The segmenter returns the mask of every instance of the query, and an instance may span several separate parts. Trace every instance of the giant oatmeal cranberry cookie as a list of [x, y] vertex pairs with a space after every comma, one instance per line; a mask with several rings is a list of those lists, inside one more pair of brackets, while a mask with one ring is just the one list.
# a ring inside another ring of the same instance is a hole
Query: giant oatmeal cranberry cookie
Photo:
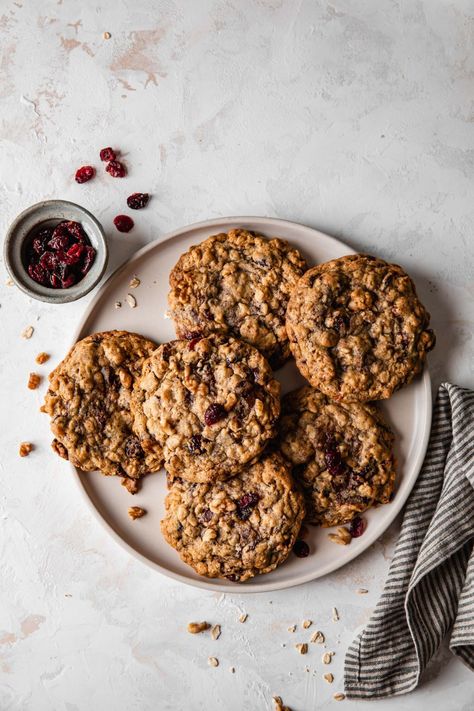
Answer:
[[307, 517], [310, 522], [326, 526], [332, 526], [350, 521], [358, 514], [377, 503], [387, 503], [391, 500], [395, 479], [395, 462], [392, 451], [393, 436], [375, 406], [361, 403], [335, 402], [317, 390], [307, 386], [286, 395], [283, 399], [279, 438], [280, 449], [293, 466], [293, 474], [303, 487], [306, 499]]
[[280, 239], [268, 239], [243, 229], [237, 229], [210, 237], [181, 256], [170, 275], [169, 306], [178, 337], [185, 338], [191, 333], [206, 335], [216, 332], [243, 340], [259, 349], [274, 368], [281, 366], [291, 356], [286, 332], [285, 317], [288, 300], [299, 278], [306, 269], [306, 264], [299, 252]]
[[100, 470], [104, 474], [136, 478], [160, 468], [162, 460], [159, 448], [145, 452], [131, 428], [130, 396], [135, 379], [140, 373], [143, 362], [155, 349], [156, 345], [142, 336], [124, 331], [110, 331], [91, 335], [76, 343], [65, 358], [49, 376], [50, 383], [42, 410], [51, 416], [51, 428], [55, 437], [52, 449], [84, 471]]
[[156, 446], [159, 453], [163, 449], [166, 469], [173, 475], [200, 482], [223, 479], [238, 473], [244, 465], [256, 458], [274, 435], [280, 411], [279, 387], [266, 360], [255, 348], [243, 342], [215, 335], [207, 338], [175, 341], [161, 345], [145, 363], [142, 377], [136, 382], [132, 403], [134, 418], [134, 430], [145, 448]]
[[428, 328], [430, 316], [418, 299], [413, 282], [401, 267], [367, 255], [351, 255], [316, 266], [304, 274], [290, 298], [286, 322], [291, 348], [299, 369], [312, 385], [336, 400], [365, 401], [389, 398], [395, 390], [408, 383], [421, 371], [428, 351], [433, 348], [435, 341], [434, 332]]
[[199, 574], [209, 577], [225, 577], [233, 581], [242, 582], [258, 574], [269, 572], [285, 561], [293, 546], [304, 516], [304, 504], [302, 495], [295, 488], [288, 466], [280, 455], [270, 454], [248, 467], [238, 475], [226, 481], [213, 483], [191, 483], [178, 478], [172, 481], [166, 501], [166, 515], [161, 524], [162, 533], [170, 545], [177, 550], [182, 559]]

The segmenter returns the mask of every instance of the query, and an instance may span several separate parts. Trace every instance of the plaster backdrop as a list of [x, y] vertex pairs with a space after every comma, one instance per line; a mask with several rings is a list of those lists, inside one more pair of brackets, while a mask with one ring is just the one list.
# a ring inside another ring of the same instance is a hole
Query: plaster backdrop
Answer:
[[[243, 214], [268, 215], [305, 223], [342, 238], [354, 247], [403, 264], [416, 280], [421, 298], [430, 309], [439, 344], [429, 360], [435, 387], [444, 379], [474, 387], [473, 302], [474, 53], [474, 6], [469, 0], [335, 0], [133, 1], [0, 0], [0, 223], [2, 234], [19, 211], [44, 197], [75, 200], [94, 212], [108, 232], [112, 270], [142, 245], [179, 226], [212, 217]], [[271, 694], [279, 694], [294, 711], [333, 708], [332, 693], [342, 690], [343, 652], [357, 629], [366, 622], [378, 598], [399, 529], [396, 524], [363, 556], [337, 573], [302, 587], [269, 595], [215, 595], [173, 583], [130, 559], [92, 518], [64, 464], [50, 453], [48, 423], [38, 410], [46, 386], [33, 393], [25, 386], [37, 352], [50, 351], [52, 367], [62, 358], [87, 301], [55, 307], [32, 301], [7, 284], [4, 269], [0, 287], [1, 452], [0, 531], [0, 711], [113, 711], [190, 709], [271, 710]], [[426, 674], [424, 684], [409, 697], [370, 703], [374, 711], [437, 709], [460, 711], [473, 708], [473, 675], [443, 650]], [[130, 171], [125, 184], [100, 172], [95, 180], [80, 187], [72, 179], [77, 166], [98, 162], [98, 149], [110, 145], [121, 149]], [[299, 639], [286, 628], [307, 618], [327, 635], [327, 648], [336, 652], [330, 668], [321, 664], [321, 647], [302, 658], [293, 647]], [[114, 231], [111, 219], [122, 210], [123, 197], [138, 189], [154, 195], [148, 209], [136, 215], [136, 228], [127, 236]], [[219, 641], [186, 633], [187, 622], [202, 619], [222, 625]], [[19, 441], [32, 440], [37, 448], [27, 459], [18, 458]], [[19, 336], [28, 324], [36, 328], [30, 341]], [[366, 703], [345, 701], [346, 708], [365, 711]], [[331, 687], [321, 677], [329, 670], [336, 676]], [[218, 669], [207, 666], [210, 654], [220, 659]], [[341, 620], [332, 622], [332, 606], [337, 606]], [[249, 613], [245, 624], [237, 622], [242, 611]]]

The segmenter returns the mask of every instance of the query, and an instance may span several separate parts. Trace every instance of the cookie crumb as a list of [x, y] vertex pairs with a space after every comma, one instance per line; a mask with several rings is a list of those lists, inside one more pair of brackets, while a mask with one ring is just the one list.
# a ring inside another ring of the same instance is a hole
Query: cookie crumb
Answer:
[[34, 327], [30, 325], [31, 326], [26, 327], [21, 333], [21, 337], [25, 339], [30, 339], [32, 336], [34, 332]]
[[293, 633], [295, 632], [297, 627], [296, 625], [293, 625], [288, 628], [288, 632]]
[[14, 286], [14, 282], [11, 278], [7, 278], [7, 279], [5, 283], [7, 287], [11, 287]]
[[322, 657], [322, 662], [325, 664], [330, 664], [332, 660], [332, 656], [336, 653], [332, 652], [325, 652]]
[[65, 446], [55, 438], [54, 438], [52, 442], [51, 443], [51, 448], [62, 458], [66, 460], [70, 459], [69, 458], [68, 452]]
[[369, 591], [367, 589], [363, 588], [358, 588], [356, 591], [357, 594], [367, 594]]
[[211, 630], [211, 636], [213, 640], [217, 640], [220, 637], [221, 633], [221, 626], [218, 624], [217, 624], [213, 626]]
[[327, 683], [332, 684], [334, 680], [334, 677], [332, 673], [327, 673], [323, 675], [323, 679], [325, 679]]
[[130, 294], [127, 294], [126, 299], [127, 302], [130, 307], [130, 308], [134, 308], [138, 305], [134, 296]]
[[41, 376], [36, 373], [33, 372], [29, 374], [29, 377], [27, 385], [28, 389], [33, 390], [37, 389], [39, 386], [41, 382]]
[[295, 645], [295, 647], [299, 653], [303, 655], [307, 653], [308, 651], [308, 644], [306, 643], [299, 643]]
[[211, 627], [211, 625], [205, 621], [201, 621], [203, 622], [193, 622], [189, 623], [187, 627], [187, 631], [192, 634], [197, 634], [207, 630]]
[[122, 303], [120, 301], [116, 301], [114, 304], [114, 308], [117, 309], [121, 308], [122, 307]]
[[242, 613], [239, 618], [239, 622], [241, 623], [245, 623], [248, 617], [248, 614], [246, 613]]
[[325, 636], [320, 630], [314, 632], [310, 639], [310, 642], [313, 643], [324, 644], [325, 640]]
[[213, 667], [217, 667], [219, 666], [219, 662], [217, 658], [213, 657], [209, 657], [208, 660], [208, 664]]
[[129, 287], [133, 289], [138, 287], [140, 284], [141, 283], [139, 278], [135, 275], [132, 278], [129, 283]]
[[345, 699], [346, 698], [344, 693], [338, 692], [333, 695], [333, 699], [337, 701], [341, 701]]
[[234, 674], [235, 672], [235, 667], [231, 666], [229, 669], [230, 673]]
[[307, 629], [312, 625], [312, 621], [310, 620], [304, 620], [302, 624], [303, 629]]
[[291, 709], [287, 706], [285, 706], [280, 696], [273, 696], [274, 707], [274, 711], [291, 711]]
[[128, 478], [129, 477], [124, 477], [121, 481], [121, 485], [126, 488], [129, 493], [133, 495], [137, 493], [139, 489], [139, 485], [137, 480]]
[[333, 607], [332, 610], [332, 620], [335, 622], [339, 621], [339, 616], [338, 611], [336, 607]]
[[352, 537], [348, 529], [344, 527], [338, 527], [336, 534], [332, 533], [328, 534], [328, 538], [332, 541], [340, 545], [347, 545], [351, 543]]
[[132, 506], [134, 507], [129, 507], [128, 512], [129, 517], [133, 520], [134, 520], [138, 519], [142, 517], [146, 514], [146, 510], [142, 508], [137, 506]]
[[111, 38], [111, 33], [107, 31], [103, 33], [103, 39], [108, 40]]
[[19, 448], [19, 453], [20, 457], [25, 457], [29, 455], [30, 453], [34, 448], [33, 444], [29, 442], [21, 442]]
[[50, 357], [50, 355], [49, 354], [45, 352], [41, 352], [36, 356], [35, 360], [37, 364], [41, 365], [48, 361]]

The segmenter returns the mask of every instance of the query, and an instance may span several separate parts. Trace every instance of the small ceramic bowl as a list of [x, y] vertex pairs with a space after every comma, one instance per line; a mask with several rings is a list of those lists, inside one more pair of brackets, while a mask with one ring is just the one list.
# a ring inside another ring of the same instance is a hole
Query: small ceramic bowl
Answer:
[[[8, 271], [12, 279], [21, 290], [33, 298], [50, 303], [65, 303], [74, 301], [82, 297], [89, 292], [98, 284], [106, 269], [108, 258], [108, 250], [104, 231], [98, 220], [88, 211], [80, 205], [62, 200], [48, 200], [31, 206], [22, 212], [11, 225], [7, 232], [4, 243], [4, 260]], [[32, 230], [42, 226], [54, 226], [63, 220], [80, 222], [82, 226], [96, 252], [96, 257], [90, 269], [80, 282], [66, 289], [55, 289], [44, 286], [33, 280], [28, 274], [24, 264], [26, 241]]]

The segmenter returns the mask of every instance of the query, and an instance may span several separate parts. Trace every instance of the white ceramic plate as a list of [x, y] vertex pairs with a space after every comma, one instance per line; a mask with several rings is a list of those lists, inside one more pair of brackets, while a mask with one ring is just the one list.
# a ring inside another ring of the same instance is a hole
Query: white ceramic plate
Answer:
[[[329, 573], [344, 565], [370, 546], [386, 529], [403, 506], [415, 482], [426, 451], [431, 421], [431, 395], [429, 374], [426, 368], [424, 374], [381, 406], [396, 435], [396, 455], [398, 463], [397, 491], [392, 503], [376, 508], [364, 514], [368, 525], [364, 535], [352, 541], [349, 546], [339, 546], [328, 540], [327, 533], [331, 530], [311, 527], [308, 541], [312, 553], [302, 560], [293, 554], [277, 570], [240, 585], [226, 580], [202, 578], [182, 562], [177, 554], [162, 538], [159, 524], [164, 512], [165, 476], [162, 472], [145, 477], [140, 492], [132, 497], [116, 479], [74, 469], [79, 485], [96, 516], [119, 543], [130, 553], [154, 569], [177, 580], [209, 590], [249, 592], [271, 591], [301, 584]], [[257, 217], [213, 219], [174, 232], [145, 247], [111, 276], [98, 293], [87, 310], [75, 336], [76, 340], [94, 332], [112, 329], [123, 329], [138, 332], [158, 342], [165, 342], [175, 337], [172, 321], [166, 318], [169, 272], [183, 252], [208, 236], [238, 226], [259, 231], [267, 236], [278, 236], [288, 240], [304, 254], [310, 265], [326, 261], [355, 251], [338, 240], [305, 226], [281, 220]], [[277, 372], [284, 393], [305, 383], [292, 362]], [[148, 512], [144, 518], [131, 522], [126, 511], [130, 505], [143, 506]], [[131, 291], [136, 298], [138, 307], [131, 309], [125, 301], [126, 294]], [[129, 290], [129, 282], [136, 273], [142, 282], [136, 290]], [[122, 301], [122, 308], [114, 309], [115, 301]]]

